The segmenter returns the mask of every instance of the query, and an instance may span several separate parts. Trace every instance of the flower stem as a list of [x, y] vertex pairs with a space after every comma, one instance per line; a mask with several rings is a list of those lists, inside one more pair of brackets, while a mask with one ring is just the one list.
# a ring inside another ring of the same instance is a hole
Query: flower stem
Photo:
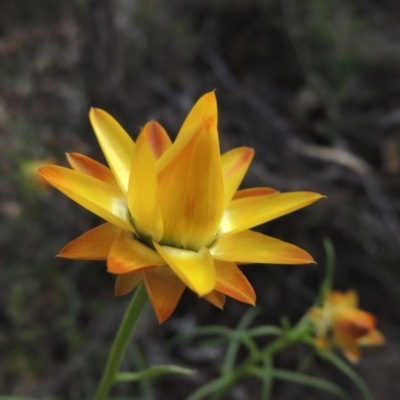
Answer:
[[106, 400], [109, 392], [111, 389], [115, 381], [116, 374], [120, 366], [124, 354], [137, 322], [148, 299], [146, 289], [142, 283], [136, 290], [134, 295], [124, 316], [111, 349], [105, 369], [95, 395], [94, 400]]

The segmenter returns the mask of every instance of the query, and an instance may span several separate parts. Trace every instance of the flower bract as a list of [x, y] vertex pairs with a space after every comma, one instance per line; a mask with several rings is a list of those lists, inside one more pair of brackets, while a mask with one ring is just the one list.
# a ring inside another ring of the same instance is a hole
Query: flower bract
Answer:
[[256, 226], [309, 205], [324, 196], [311, 192], [298, 192], [282, 193], [270, 188], [255, 188], [238, 190], [253, 158], [253, 150], [246, 147], [235, 148], [221, 155], [217, 125], [217, 104], [214, 91], [200, 98], [189, 113], [173, 143], [161, 124], [150, 120], [141, 130], [135, 143], [112, 116], [100, 109], [90, 110], [90, 120], [108, 164], [108, 167], [86, 156], [76, 153], [66, 154], [71, 168], [51, 165], [42, 168], [38, 171], [50, 183], [67, 196], [107, 222], [85, 233], [60, 250], [59, 256], [74, 259], [107, 260], [107, 271], [117, 275], [115, 296], [126, 294], [143, 282], [159, 321], [163, 322], [171, 315], [186, 287], [220, 308], [224, 305], [226, 295], [249, 304], [255, 304], [255, 291], [237, 265], [254, 263], [299, 264], [313, 263], [313, 259], [307, 252], [291, 244], [251, 230]]
[[358, 297], [355, 291], [350, 290], [344, 293], [337, 291], [328, 293], [322, 307], [314, 307], [310, 310], [309, 315], [315, 326], [316, 332], [316, 346], [321, 349], [326, 349], [335, 346], [339, 347], [343, 352], [349, 361], [356, 363], [360, 360], [360, 346], [371, 346], [384, 344], [384, 336], [375, 328], [376, 324], [376, 318], [371, 314], [358, 308]]

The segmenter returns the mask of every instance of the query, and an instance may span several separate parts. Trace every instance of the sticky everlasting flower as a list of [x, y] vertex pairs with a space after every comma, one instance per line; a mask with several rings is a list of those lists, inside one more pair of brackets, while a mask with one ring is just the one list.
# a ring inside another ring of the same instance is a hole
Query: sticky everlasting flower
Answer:
[[75, 239], [61, 250], [59, 257], [78, 259], [107, 260], [108, 272], [118, 275], [115, 290], [116, 296], [126, 294], [143, 282], [160, 323], [168, 318], [175, 308], [186, 286], [218, 307], [223, 308], [225, 295], [250, 304], [256, 303], [254, 290], [236, 264], [250, 263], [299, 264], [313, 263], [312, 256], [297, 247], [249, 229], [311, 204], [323, 196], [309, 192], [280, 193], [267, 187], [237, 190], [253, 158], [253, 150], [246, 147], [237, 148], [220, 155], [217, 121], [217, 105], [214, 91], [200, 98], [188, 115], [173, 144], [161, 125], [152, 120], [143, 127], [135, 143], [119, 124], [106, 111], [91, 109], [90, 120], [107, 161], [109, 168], [81, 154], [67, 154], [72, 169], [55, 166], [47, 166], [39, 170], [44, 178], [63, 193], [107, 222]]
[[354, 291], [350, 290], [344, 293], [340, 292], [329, 292], [322, 307], [313, 307], [308, 314], [315, 325], [316, 331], [316, 346], [322, 349], [326, 349], [332, 346], [338, 346], [349, 360], [354, 363], [358, 362], [360, 358], [360, 351], [359, 346], [371, 346], [383, 344], [384, 338], [382, 334], [375, 328], [376, 324], [376, 319], [373, 315], [358, 308], [358, 299], [357, 295]]

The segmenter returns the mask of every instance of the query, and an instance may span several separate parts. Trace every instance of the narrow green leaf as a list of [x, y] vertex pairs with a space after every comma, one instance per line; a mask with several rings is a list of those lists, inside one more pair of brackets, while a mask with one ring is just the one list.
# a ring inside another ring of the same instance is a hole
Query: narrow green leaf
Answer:
[[334, 271], [336, 263], [335, 249], [332, 242], [330, 238], [325, 237], [323, 241], [326, 255], [326, 262], [325, 267], [326, 271], [324, 279], [320, 287], [320, 291], [316, 303], [317, 306], [321, 306], [325, 300], [327, 293], [331, 291], [333, 285], [334, 275]]
[[319, 351], [318, 354], [320, 357], [328, 361], [332, 364], [350, 379], [354, 382], [354, 383], [359, 389], [363, 396], [365, 400], [373, 400], [372, 395], [369, 390], [362, 378], [356, 373], [352, 367], [331, 351]]
[[252, 328], [248, 330], [248, 335], [252, 337], [264, 336], [271, 335], [276, 335], [278, 336], [282, 334], [282, 329], [278, 327], [274, 326], [257, 326], [259, 327]]
[[272, 357], [268, 354], [263, 354], [263, 377], [261, 378], [262, 382], [262, 398], [263, 400], [267, 400], [271, 399], [272, 394], [273, 382], [273, 373], [274, 369], [273, 365], [273, 361]]
[[137, 372], [121, 372], [116, 375], [115, 382], [123, 382], [136, 381], [147, 378], [154, 377], [167, 374], [181, 374], [190, 375], [196, 372], [194, 370], [174, 365], [161, 365], [159, 366], [153, 366], [145, 370]]
[[251, 323], [254, 319], [260, 312], [260, 310], [254, 308], [248, 310], [243, 316], [238, 324], [236, 329], [231, 337], [232, 339], [229, 344], [227, 350], [222, 369], [223, 374], [233, 371], [237, 354], [244, 336], [251, 340], [246, 330]]
[[[37, 400], [37, 399], [29, 397], [12, 396], [0, 396], [0, 400]], [[43, 399], [45, 400], [48, 398]]]
[[221, 377], [216, 379], [215, 379], [206, 384], [202, 386], [188, 397], [187, 396], [186, 400], [200, 400], [213, 393], [220, 389], [224, 385], [226, 381], [226, 377]]
[[187, 339], [199, 336], [214, 335], [218, 335], [223, 336], [230, 337], [234, 331], [232, 328], [228, 328], [220, 326], [204, 326], [202, 327], [198, 327], [193, 329], [189, 332], [185, 332], [185, 333], [177, 335], [168, 343], [167, 348], [168, 349], [172, 348], [178, 344], [182, 341]]
[[[319, 378], [309, 376], [301, 373], [290, 371], [278, 369], [273, 369], [272, 374], [273, 378], [276, 379], [300, 384], [329, 392], [336, 395], [340, 398], [344, 400], [351, 400], [351, 397], [341, 388], [337, 385], [329, 381]], [[263, 369], [253, 367], [248, 369], [248, 373], [261, 379], [265, 378]]]

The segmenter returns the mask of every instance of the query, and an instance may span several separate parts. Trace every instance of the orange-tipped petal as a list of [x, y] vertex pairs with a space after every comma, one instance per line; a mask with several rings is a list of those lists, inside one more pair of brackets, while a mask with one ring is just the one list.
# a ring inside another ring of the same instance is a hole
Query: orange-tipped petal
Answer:
[[128, 205], [135, 227], [140, 235], [149, 236], [154, 240], [158, 242], [163, 236], [163, 222], [162, 218], [158, 192], [158, 182], [156, 174], [155, 161], [151, 147], [146, 136], [140, 134], [137, 140], [134, 156], [132, 163], [128, 193]]
[[175, 309], [185, 288], [184, 283], [173, 273], [169, 267], [161, 267], [143, 272], [144, 280], [149, 298], [158, 320], [160, 324], [165, 321], [172, 313]]
[[322, 319], [324, 314], [324, 310], [322, 308], [318, 307], [312, 307], [307, 313], [311, 320], [315, 325], [318, 325], [321, 320]]
[[[199, 121], [209, 116], [217, 117], [217, 103], [215, 94], [215, 90], [202, 95], [195, 104], [190, 111], [181, 127], [176, 139], [175, 142], [181, 141], [190, 129], [190, 127], [194, 125]], [[217, 124], [217, 119], [214, 123]]]
[[322, 350], [324, 350], [328, 349], [331, 345], [331, 344], [328, 340], [324, 335], [322, 335], [316, 337], [316, 342], [315, 340], [316, 347]]
[[229, 261], [240, 263], [260, 263], [283, 264], [304, 264], [313, 263], [314, 261], [310, 254], [296, 246], [266, 235], [253, 231], [247, 230], [236, 234], [220, 236], [209, 249], [214, 259]]
[[181, 279], [183, 283], [200, 296], [204, 296], [214, 290], [216, 283], [216, 273], [213, 260], [207, 248], [204, 248], [197, 252], [166, 246], [161, 246], [154, 242], [153, 243], [159, 253], [177, 276]]
[[224, 306], [225, 302], [225, 295], [215, 290], [210, 293], [204, 296], [203, 298], [208, 301], [215, 306], [221, 309], [222, 310]]
[[256, 188], [252, 188], [244, 189], [240, 190], [235, 193], [232, 200], [241, 199], [241, 198], [250, 197], [262, 196], [278, 194], [280, 192], [275, 189], [266, 187], [254, 187]]
[[138, 272], [152, 267], [165, 265], [166, 263], [157, 252], [134, 238], [132, 234], [126, 231], [122, 231], [115, 241], [113, 243], [110, 249], [107, 261], [108, 272], [116, 274], [122, 274], [132, 272]]
[[314, 325], [317, 334], [316, 341], [316, 345], [322, 349], [321, 343], [325, 343], [327, 348], [335, 345], [341, 348], [347, 358], [353, 363], [358, 363], [360, 356], [359, 346], [364, 345], [369, 346], [380, 345], [384, 343], [384, 336], [375, 328], [376, 322], [376, 317], [367, 312], [357, 308], [358, 299], [355, 291], [351, 290], [344, 293], [339, 291], [328, 292], [322, 307], [313, 307], [308, 313]]
[[224, 211], [224, 199], [218, 136], [215, 123], [216, 117], [211, 115], [204, 118], [198, 126], [198, 131], [191, 141], [178, 155], [159, 175], [159, 191], [161, 198], [166, 199], [161, 204], [164, 226], [164, 236], [163, 241], [176, 247], [197, 250], [203, 247], [207, 247], [214, 239]]
[[51, 184], [67, 196], [85, 208], [109, 222], [123, 229], [135, 231], [129, 221], [129, 215], [126, 203], [126, 199], [121, 195], [121, 191], [116, 187], [85, 174], [59, 166], [47, 166], [39, 169], [39, 173]]
[[217, 260], [214, 260], [216, 269], [217, 279], [216, 290], [239, 301], [254, 305], [256, 300], [256, 296], [253, 288], [247, 279], [235, 263]]
[[348, 308], [356, 309], [358, 305], [358, 298], [357, 293], [353, 290], [349, 290], [346, 292], [334, 291], [327, 294], [326, 300], [326, 304], [337, 309], [339, 308], [345, 308], [350, 309]]
[[122, 274], [118, 275], [116, 280], [115, 289], [114, 295], [115, 297], [124, 295], [130, 292], [136, 288], [143, 280], [143, 275], [142, 273], [132, 272], [134, 273], [130, 273]]
[[288, 193], [280, 193], [275, 195], [259, 196], [242, 198], [231, 202], [225, 211], [222, 221], [220, 233], [223, 234], [228, 232], [233, 233], [245, 230], [269, 221], [302, 208], [307, 206], [324, 197], [318, 193], [308, 192], [290, 192]]
[[62, 258], [88, 260], [106, 260], [107, 258], [110, 247], [121, 231], [121, 229], [109, 223], [105, 223], [93, 229], [88, 231], [71, 242], [64, 247], [62, 249], [57, 256]]
[[361, 356], [361, 352], [358, 346], [353, 344], [347, 344], [345, 345], [341, 345], [340, 347], [342, 348], [343, 352], [346, 357], [351, 363], [356, 364], [359, 362]]
[[131, 138], [116, 120], [108, 113], [100, 109], [92, 108], [89, 114], [90, 120], [100, 145], [109, 165], [121, 188], [126, 192], [127, 192], [129, 181], [129, 176], [132, 160], [134, 148], [134, 142]]
[[157, 169], [160, 173], [171, 161], [177, 157], [192, 139], [195, 134], [197, 133], [199, 124], [205, 119], [210, 117], [215, 118], [215, 125], [217, 125], [217, 104], [214, 91], [202, 96], [193, 107], [186, 118], [179, 132], [173, 145], [163, 155], [159, 160], [157, 164]]
[[336, 337], [340, 338], [346, 341], [355, 341], [360, 338], [366, 335], [375, 328], [376, 322], [376, 318], [371, 314], [367, 312], [354, 308], [340, 310], [334, 315], [333, 322], [333, 326], [334, 332]]
[[165, 152], [167, 150], [171, 147], [172, 143], [167, 133], [163, 127], [158, 123], [154, 121], [149, 121], [143, 128], [141, 134], [146, 137], [149, 144], [150, 144], [155, 160], [159, 159]]
[[357, 340], [357, 344], [363, 346], [370, 346], [381, 345], [385, 343], [385, 338], [383, 334], [379, 331], [377, 329], [373, 329], [366, 335], [358, 339]]
[[353, 290], [349, 290], [343, 294], [343, 301], [345, 306], [353, 308], [357, 308], [358, 304], [358, 297], [357, 293]]
[[221, 156], [222, 172], [224, 184], [224, 192], [225, 206], [230, 202], [241, 183], [249, 167], [254, 155], [254, 150], [246, 147], [239, 147], [231, 150]]
[[66, 153], [67, 159], [72, 168], [77, 171], [91, 176], [102, 181], [110, 184], [114, 186], [118, 186], [114, 176], [109, 168], [87, 156], [77, 153]]

